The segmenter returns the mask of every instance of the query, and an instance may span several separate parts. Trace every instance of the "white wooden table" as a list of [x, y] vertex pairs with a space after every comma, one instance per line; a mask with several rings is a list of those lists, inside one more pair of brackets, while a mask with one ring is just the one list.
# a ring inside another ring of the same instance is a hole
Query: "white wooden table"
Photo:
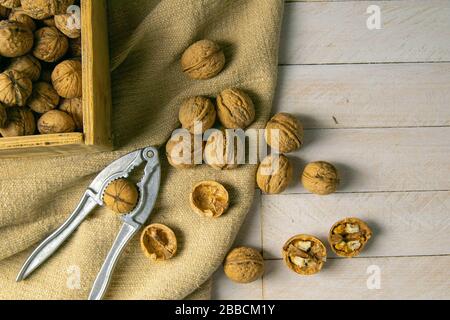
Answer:
[[[450, 298], [450, 0], [332, 1], [311, 1], [290, 1], [286, 4], [280, 61], [279, 85], [274, 111], [290, 112], [299, 116], [306, 128], [306, 143], [304, 148], [290, 157], [295, 164], [297, 177], [305, 163], [315, 160], [325, 160], [336, 164], [342, 174], [343, 185], [338, 193], [326, 198], [307, 194], [298, 181], [285, 194], [272, 196], [258, 194], [236, 245], [246, 245], [261, 249], [264, 254], [267, 272], [263, 279], [250, 285], [236, 285], [227, 280], [220, 269], [215, 276], [213, 299], [377, 299]], [[374, 238], [361, 257], [349, 260], [331, 256], [322, 273], [312, 277], [301, 277], [288, 270], [281, 260], [280, 250], [284, 242], [293, 235], [300, 233], [314, 234], [324, 239], [331, 225], [338, 220], [350, 216], [362, 217], [374, 228]], [[382, 29], [369, 30], [366, 24], [368, 18], [367, 7], [377, 4], [381, 10]]]

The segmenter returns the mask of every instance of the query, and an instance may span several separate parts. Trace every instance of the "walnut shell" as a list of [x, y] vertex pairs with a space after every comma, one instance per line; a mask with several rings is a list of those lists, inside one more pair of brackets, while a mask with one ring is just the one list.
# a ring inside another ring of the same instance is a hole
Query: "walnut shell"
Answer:
[[194, 167], [202, 162], [203, 146], [204, 144], [201, 136], [197, 136], [197, 141], [195, 141], [196, 137], [190, 133], [188, 136], [184, 134], [174, 134], [171, 138], [166, 145], [166, 154], [169, 164], [174, 167], [180, 169], [185, 169]]
[[82, 99], [80, 98], [74, 98], [72, 99], [63, 99], [59, 107], [59, 109], [69, 114], [73, 119], [76, 125], [77, 130], [82, 131], [83, 131], [83, 114]]
[[69, 39], [69, 43], [70, 53], [73, 57], [81, 57], [82, 55], [82, 48], [81, 37], [80, 37], [73, 39]]
[[0, 128], [2, 128], [6, 125], [7, 121], [7, 112], [6, 107], [2, 104], [0, 102]]
[[82, 96], [82, 66], [80, 61], [74, 60], [65, 60], [56, 66], [52, 73], [52, 82], [55, 89], [61, 97], [68, 98], [76, 98]]
[[25, 12], [31, 17], [38, 20], [42, 20], [51, 17], [51, 16], [66, 13], [68, 7], [74, 3], [74, 0], [21, 0], [22, 7]]
[[194, 186], [193, 190], [190, 195], [190, 200], [191, 208], [198, 214], [202, 216], [214, 218], [218, 218], [225, 213], [229, 206], [229, 196], [228, 192], [224, 186], [214, 181], [202, 181]]
[[45, 113], [39, 118], [38, 123], [38, 131], [42, 134], [48, 134], [65, 133], [74, 132], [76, 128], [75, 123], [71, 116], [64, 112], [59, 110], [52, 110]]
[[34, 84], [32, 93], [27, 103], [30, 108], [37, 113], [42, 114], [54, 109], [59, 105], [60, 98], [56, 91], [49, 83], [45, 82], [39, 82]]
[[18, 108], [7, 108], [7, 121], [6, 126], [0, 129], [0, 134], [4, 137], [12, 137], [32, 135], [35, 133], [36, 127], [36, 122], [33, 113], [27, 108]]
[[282, 153], [289, 153], [300, 149], [303, 144], [304, 132], [303, 127], [297, 119], [292, 115], [285, 113], [279, 113], [272, 118], [268, 123], [266, 127], [265, 137], [267, 144], [271, 146], [274, 149]]
[[55, 62], [61, 59], [67, 52], [69, 47], [68, 40], [59, 30], [54, 27], [43, 27], [35, 32], [35, 45], [33, 51], [33, 55], [37, 58], [43, 61], [48, 62]]
[[320, 195], [328, 195], [336, 191], [340, 181], [337, 169], [331, 164], [323, 161], [309, 163], [305, 168], [301, 178], [302, 183], [305, 188], [312, 193]]
[[10, 107], [14, 106], [18, 106], [22, 107], [26, 105], [26, 102], [32, 92], [32, 81], [27, 77], [23, 74], [14, 70], [7, 70], [0, 74], [0, 102]]
[[11, 58], [21, 56], [26, 54], [32, 49], [34, 40], [32, 31], [26, 26], [17, 22], [4, 20], [0, 22], [0, 55]]
[[29, 16], [20, 8], [15, 8], [17, 9], [12, 10], [9, 16], [9, 21], [14, 21], [22, 24], [28, 27], [31, 31], [35, 31], [36, 29], [36, 25], [33, 19]]
[[345, 257], [349, 257], [349, 258], [358, 256], [362, 251], [372, 236], [372, 232], [368, 225], [363, 221], [357, 218], [346, 218], [334, 224], [331, 229], [329, 235], [329, 240], [331, 248], [338, 256]]
[[163, 261], [171, 259], [175, 255], [177, 251], [177, 239], [174, 232], [168, 227], [164, 225], [160, 224], [153, 224], [146, 227], [142, 232], [140, 240], [141, 248], [145, 255], [154, 261]]
[[21, 3], [21, 0], [0, 0], [0, 5], [4, 6], [4, 7], [12, 9], [15, 8], [20, 7]]
[[[203, 133], [209, 129], [212, 128], [216, 120], [216, 111], [214, 106], [210, 99], [200, 96], [187, 98], [183, 103], [179, 111], [179, 119], [184, 129], [188, 129], [192, 134], [198, 134]], [[196, 128], [195, 125], [202, 125], [201, 132], [195, 132]]]
[[[243, 138], [227, 130], [215, 130], [208, 138], [205, 148], [204, 155], [204, 160], [208, 165], [217, 170], [231, 170], [237, 168], [241, 164], [245, 162], [245, 144]], [[239, 150], [238, 146], [239, 142], [244, 147]], [[241, 154], [238, 154], [240, 150]]]
[[277, 194], [281, 193], [287, 189], [292, 180], [293, 176], [293, 168], [289, 160], [286, 156], [282, 155], [270, 155], [263, 160], [260, 165], [257, 172], [257, 183], [259, 187], [264, 193], [269, 194]]
[[225, 259], [224, 264], [224, 271], [227, 277], [231, 280], [237, 283], [250, 283], [255, 281], [262, 277], [264, 273], [264, 261], [262, 255], [256, 250], [252, 248], [243, 247], [239, 247], [234, 249], [229, 253]]
[[45, 26], [52, 27], [56, 27], [55, 21], [53, 15], [52, 17], [42, 20], [42, 22]]
[[56, 28], [57, 28], [65, 35], [70, 38], [79, 38], [81, 35], [81, 29], [80, 29], [70, 26], [69, 19], [71, 19], [73, 15], [69, 14], [63, 14], [59, 15], [56, 15], [54, 18]]
[[130, 212], [136, 207], [139, 197], [139, 193], [135, 184], [126, 179], [119, 179], [110, 183], [105, 190], [103, 197], [104, 205], [111, 210], [119, 214], [125, 214]]
[[215, 42], [208, 40], [201, 40], [190, 46], [183, 54], [181, 59], [182, 71], [192, 78], [200, 80], [205, 79], [209, 79], [215, 76], [221, 72], [225, 65], [225, 56], [221, 48]]
[[250, 97], [244, 92], [238, 89], [227, 89], [220, 93], [220, 94], [217, 98], [217, 111], [218, 117], [221, 123], [225, 128], [236, 129], [240, 128], [243, 129], [247, 128], [255, 119], [255, 107]]
[[24, 56], [23, 56], [12, 59], [10, 65], [8, 66], [8, 70], [14, 70], [22, 73], [29, 78], [34, 82], [38, 80], [40, 76], [41, 72], [41, 64], [36, 58], [29, 54]]
[[316, 237], [308, 235], [297, 235], [288, 240], [283, 247], [282, 252], [283, 259], [288, 268], [301, 275], [311, 275], [316, 274], [321, 271], [326, 260], [327, 256], [327, 250], [323, 243]]

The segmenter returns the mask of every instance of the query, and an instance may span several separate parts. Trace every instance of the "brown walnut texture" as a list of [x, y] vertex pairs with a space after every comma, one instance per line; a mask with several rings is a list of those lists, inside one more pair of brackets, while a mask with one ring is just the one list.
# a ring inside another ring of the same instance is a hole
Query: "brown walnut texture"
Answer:
[[21, 23], [26, 26], [32, 31], [35, 31], [36, 27], [36, 25], [33, 19], [26, 14], [21, 8], [17, 8], [12, 10], [9, 16], [9, 21], [13, 21], [16, 22]]
[[337, 169], [331, 164], [323, 161], [309, 163], [305, 168], [301, 178], [302, 183], [305, 188], [312, 193], [320, 195], [328, 195], [335, 192], [340, 183], [340, 181]]
[[41, 114], [45, 113], [56, 108], [59, 104], [60, 98], [56, 91], [49, 83], [45, 82], [38, 82], [33, 85], [33, 90], [31, 95], [28, 100], [27, 105], [34, 111]]
[[65, 60], [56, 66], [52, 73], [52, 82], [55, 89], [61, 97], [70, 99], [80, 97], [82, 96], [82, 66], [80, 61], [74, 60]]
[[181, 169], [193, 168], [196, 164], [196, 159], [202, 159], [203, 149], [204, 144], [201, 136], [197, 136], [197, 141], [195, 141], [196, 137], [191, 134], [187, 135], [175, 135], [167, 142], [166, 147], [166, 155], [170, 165], [176, 168]]
[[22, 107], [26, 105], [26, 102], [32, 92], [32, 81], [27, 77], [23, 74], [14, 70], [7, 70], [0, 75], [0, 102], [4, 104], [9, 107], [17, 106]]
[[[216, 111], [214, 106], [210, 99], [200, 96], [187, 98], [182, 104], [179, 111], [179, 119], [181, 123], [183, 128], [189, 130], [193, 134], [198, 134], [203, 133], [207, 130], [213, 127], [216, 120]], [[201, 124], [202, 128], [201, 132], [195, 132], [195, 125], [198, 125]]]
[[160, 224], [153, 224], [146, 227], [142, 232], [140, 240], [141, 248], [145, 255], [153, 261], [165, 261], [170, 259], [176, 254], [177, 250], [177, 239], [175, 233], [168, 227], [164, 225]]
[[38, 131], [42, 134], [48, 134], [67, 133], [75, 131], [75, 124], [71, 116], [64, 112], [59, 110], [52, 110], [45, 113], [39, 118], [38, 123]]
[[256, 250], [252, 248], [243, 247], [239, 247], [234, 249], [229, 253], [225, 259], [224, 264], [224, 271], [227, 277], [231, 280], [237, 283], [250, 283], [255, 281], [263, 276], [264, 272], [264, 261], [262, 255]]
[[82, 131], [83, 131], [83, 116], [82, 99], [80, 98], [73, 98], [71, 99], [63, 99], [59, 107], [60, 110], [65, 112], [69, 114], [73, 119], [75, 123], [76, 127], [77, 130]]
[[32, 49], [34, 40], [32, 31], [25, 25], [14, 21], [2, 20], [4, 21], [0, 21], [0, 55], [11, 58], [21, 56], [26, 54]]
[[260, 165], [257, 172], [257, 183], [259, 187], [264, 193], [269, 194], [277, 194], [281, 193], [287, 189], [292, 180], [293, 176], [293, 168], [289, 160], [286, 156], [282, 155], [270, 155], [263, 160]]
[[251, 125], [255, 119], [255, 107], [250, 97], [243, 91], [239, 89], [227, 89], [220, 93], [217, 99], [217, 111], [218, 117], [222, 125], [226, 128], [233, 129], [237, 129], [239, 128], [244, 129]]
[[301, 148], [303, 144], [304, 132], [303, 126], [301, 124], [293, 115], [286, 113], [279, 113], [274, 116], [267, 124], [266, 129], [265, 136], [267, 144], [271, 146], [274, 149], [282, 153], [288, 153], [293, 152]]
[[221, 216], [225, 213], [229, 206], [229, 194], [225, 187], [219, 183], [212, 181], [204, 181], [195, 185], [190, 195], [190, 202], [192, 210], [201, 216], [209, 217], [213, 218], [217, 218]]
[[363, 221], [357, 218], [346, 218], [334, 224], [329, 233], [329, 241], [332, 249], [338, 256], [345, 257], [355, 257], [360, 254], [372, 236], [372, 232], [368, 225]]
[[62, 14], [60, 15], [56, 15], [54, 18], [56, 28], [69, 38], [77, 38], [81, 36], [81, 29], [78, 29], [74, 27], [69, 24], [69, 19], [71, 19], [71, 15], [69, 14]]
[[59, 60], [67, 53], [69, 46], [68, 40], [57, 28], [53, 27], [43, 27], [35, 32], [35, 45], [33, 51], [33, 55], [37, 58], [43, 61], [48, 62], [55, 62]]
[[34, 82], [38, 80], [40, 76], [41, 72], [41, 64], [36, 58], [29, 54], [24, 56], [13, 58], [10, 63], [7, 69], [10, 70], [14, 70], [18, 72], [22, 73], [32, 81]]
[[135, 184], [126, 179], [119, 179], [110, 183], [106, 189], [103, 197], [104, 205], [108, 208], [116, 213], [121, 214], [125, 214], [130, 212], [136, 207], [139, 197], [139, 193]]
[[1, 5], [7, 8], [11, 8], [9, 9], [20, 7], [21, 4], [21, 0], [0, 0], [0, 5]]
[[205, 161], [208, 165], [217, 170], [229, 170], [237, 168], [246, 159], [243, 159], [245, 151], [243, 149], [241, 155], [239, 155], [237, 144], [242, 142], [242, 138], [236, 135], [233, 135], [229, 132], [225, 130], [215, 130], [208, 139], [205, 147], [204, 158]]
[[74, 3], [74, 0], [21, 0], [21, 4], [24, 11], [31, 17], [38, 20], [42, 20], [51, 17], [51, 16], [66, 13], [68, 7]]
[[288, 240], [283, 247], [282, 252], [283, 259], [288, 268], [301, 275], [312, 275], [321, 271], [326, 260], [327, 256], [326, 248], [322, 242], [318, 238], [308, 235], [297, 235]]
[[225, 65], [225, 56], [219, 45], [210, 40], [201, 40], [190, 46], [182, 55], [181, 62], [183, 72], [193, 79], [202, 80], [212, 78], [221, 72]]
[[34, 116], [32, 112], [27, 108], [15, 108], [7, 108], [7, 121], [6, 125], [2, 128], [0, 128], [0, 134], [4, 137], [15, 137], [22, 136], [33, 135], [36, 129], [36, 124]]

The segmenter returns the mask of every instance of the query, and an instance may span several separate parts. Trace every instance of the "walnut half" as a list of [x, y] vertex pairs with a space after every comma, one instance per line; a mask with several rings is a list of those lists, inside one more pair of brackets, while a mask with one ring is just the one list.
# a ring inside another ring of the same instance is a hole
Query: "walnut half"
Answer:
[[329, 235], [329, 241], [332, 249], [338, 256], [345, 257], [354, 257], [359, 255], [369, 240], [372, 236], [372, 232], [366, 223], [359, 219], [355, 218], [346, 218], [336, 223], [331, 229]]

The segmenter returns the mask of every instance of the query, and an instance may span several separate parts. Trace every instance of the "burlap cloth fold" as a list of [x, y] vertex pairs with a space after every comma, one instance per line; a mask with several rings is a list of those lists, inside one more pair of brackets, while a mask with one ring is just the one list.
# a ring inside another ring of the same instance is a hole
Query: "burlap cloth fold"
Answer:
[[[74, 208], [85, 189], [98, 172], [115, 159], [134, 149], [150, 145], [163, 146], [173, 130], [178, 127], [177, 114], [180, 103], [184, 98], [194, 95], [214, 96], [227, 87], [241, 87], [249, 92], [257, 107], [257, 120], [254, 127], [262, 127], [269, 116], [276, 82], [278, 43], [283, 4], [283, 0], [110, 0], [109, 6], [113, 107], [113, 126], [116, 151], [98, 154], [13, 160], [0, 160], [0, 299], [85, 299], [121, 224], [119, 218], [104, 209], [98, 209], [90, 216], [54, 256], [26, 281], [16, 285], [15, 277], [22, 264], [36, 244], [62, 223]], [[199, 288], [207, 288], [191, 298], [205, 298], [209, 285], [208, 280], [221, 263], [225, 254], [229, 249], [253, 200], [255, 166], [244, 166], [230, 172], [220, 172], [204, 166], [189, 170], [177, 171], [169, 167], [163, 156], [163, 180], [160, 196], [149, 223], [156, 222], [167, 224], [176, 232], [179, 242], [179, 254], [172, 260], [159, 264], [152, 263], [142, 254], [137, 236], [129, 245], [120, 260], [107, 295], [111, 299], [183, 299]], [[216, 40], [226, 49], [227, 67], [217, 78], [206, 81], [191, 81], [180, 72], [179, 58], [188, 45], [202, 38]], [[215, 179], [226, 185], [231, 192], [232, 205], [226, 215], [216, 220], [202, 218], [190, 211], [188, 197], [192, 184], [203, 179]]]

